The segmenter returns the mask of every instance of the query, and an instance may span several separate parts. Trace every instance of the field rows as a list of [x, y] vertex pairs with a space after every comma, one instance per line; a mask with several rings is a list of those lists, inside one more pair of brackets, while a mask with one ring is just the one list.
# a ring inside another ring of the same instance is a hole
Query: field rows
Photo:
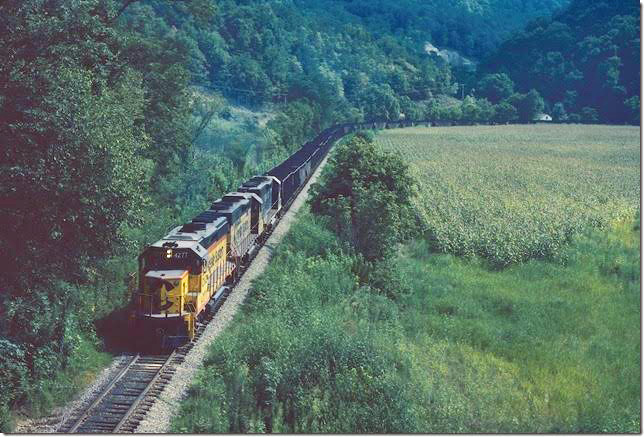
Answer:
[[478, 254], [501, 266], [533, 258], [551, 258], [559, 256], [572, 235], [589, 226], [601, 227], [613, 222], [631, 218], [639, 211], [640, 187], [640, 170], [639, 131], [638, 127], [570, 125], [528, 125], [524, 126], [495, 126], [419, 128], [385, 131], [375, 139], [381, 147], [400, 156], [409, 163], [420, 184], [420, 191], [417, 201], [428, 228], [428, 236], [437, 250], [463, 255]]

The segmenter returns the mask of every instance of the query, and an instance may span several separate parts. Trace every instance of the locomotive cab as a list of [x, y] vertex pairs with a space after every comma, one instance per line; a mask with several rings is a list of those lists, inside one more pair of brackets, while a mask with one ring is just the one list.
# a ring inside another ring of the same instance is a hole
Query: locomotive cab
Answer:
[[195, 323], [195, 314], [189, 293], [191, 285], [191, 280], [201, 271], [201, 262], [193, 251], [186, 247], [172, 247], [150, 247], [140, 256], [139, 277], [139, 290], [135, 303], [135, 318], [137, 337], [141, 347], [145, 347], [154, 345], [163, 349], [171, 349], [188, 341], [194, 337]]

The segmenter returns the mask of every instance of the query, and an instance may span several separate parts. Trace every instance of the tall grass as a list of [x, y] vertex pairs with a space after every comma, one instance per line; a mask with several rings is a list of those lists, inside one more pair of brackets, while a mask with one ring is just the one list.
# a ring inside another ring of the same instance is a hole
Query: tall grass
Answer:
[[607, 232], [592, 231], [578, 237], [567, 250], [568, 261], [565, 265], [535, 260], [497, 272], [490, 272], [483, 264], [446, 255], [431, 254], [423, 241], [407, 247], [409, 256], [401, 258], [401, 267], [412, 280], [416, 291], [408, 302], [401, 321], [405, 327], [407, 348], [415, 359], [415, 370], [433, 399], [424, 404], [432, 431], [505, 432], [640, 432], [640, 284], [639, 231], [630, 223], [622, 223]]
[[361, 284], [353, 271], [356, 261], [318, 219], [304, 213], [278, 248], [269, 269], [257, 282], [242, 314], [212, 345], [208, 359], [171, 425], [176, 432], [640, 432], [639, 228], [625, 222], [607, 232], [591, 231], [575, 238], [566, 251], [566, 263], [535, 260], [500, 271], [490, 271], [484, 261], [432, 253], [425, 242], [415, 242], [405, 247], [397, 261], [404, 283], [414, 291], [393, 302], [368, 284]]

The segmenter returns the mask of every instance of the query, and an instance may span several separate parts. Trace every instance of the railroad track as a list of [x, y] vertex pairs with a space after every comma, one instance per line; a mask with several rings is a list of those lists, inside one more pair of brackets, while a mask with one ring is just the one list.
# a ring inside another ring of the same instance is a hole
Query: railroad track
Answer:
[[133, 433], [147, 412], [160, 397], [161, 393], [176, 371], [177, 366], [183, 362], [187, 354], [201, 336], [207, 326], [230, 293], [229, 288], [216, 306], [215, 311], [205, 317], [202, 322], [198, 322], [194, 340], [176, 349], [169, 354], [161, 355], [143, 355], [139, 354], [127, 357], [117, 370], [109, 382], [94, 396], [92, 401], [79, 409], [58, 427], [57, 432], [69, 434], [74, 433]]
[[106, 387], [98, 394], [92, 403], [77, 415], [70, 418], [59, 427], [58, 432], [67, 433], [112, 433], [133, 431], [138, 423], [137, 418], [141, 419], [154, 400], [161, 392], [164, 380], [168, 381], [174, 371], [172, 365], [178, 364], [181, 360], [181, 355], [174, 352], [168, 355], [137, 355], [129, 357]]
[[302, 184], [280, 212], [274, 224], [267, 233], [257, 240], [254, 248], [250, 251], [247, 262], [239, 266], [238, 272], [210, 313], [197, 322], [195, 339], [165, 355], [138, 355], [127, 356], [108, 383], [86, 404], [79, 408], [58, 427], [57, 432], [69, 434], [74, 433], [133, 433], [148, 411], [159, 398], [163, 390], [174, 374], [178, 365], [184, 361], [185, 357], [204, 332], [206, 328], [250, 266], [255, 257], [271, 235], [302, 189], [307, 184]]

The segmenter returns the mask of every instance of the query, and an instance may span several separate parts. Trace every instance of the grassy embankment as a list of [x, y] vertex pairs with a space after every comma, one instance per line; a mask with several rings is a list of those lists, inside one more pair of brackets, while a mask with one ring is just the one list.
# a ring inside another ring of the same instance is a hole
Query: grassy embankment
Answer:
[[[210, 432], [245, 430], [354, 432], [358, 431], [443, 432], [638, 432], [640, 428], [640, 294], [639, 219], [630, 214], [604, 215], [583, 183], [571, 195], [556, 198], [570, 211], [579, 210], [577, 217], [604, 217], [602, 221], [583, 223], [575, 235], [543, 234], [540, 241], [558, 242], [555, 251], [503, 269], [492, 268], [485, 252], [464, 257], [436, 252], [441, 234], [428, 231], [429, 241], [417, 241], [403, 248], [397, 261], [408, 293], [395, 302], [374, 293], [367, 284], [359, 285], [348, 249], [317, 219], [306, 213], [299, 218], [233, 326], [219, 338], [173, 425], [173, 431]], [[542, 155], [523, 161], [532, 163], [543, 162], [543, 169], [552, 168], [559, 159], [575, 164], [563, 172], [541, 171], [542, 187], [563, 186], [552, 176], [580, 172], [605, 183], [592, 188], [594, 193], [609, 192], [611, 203], [622, 199], [623, 211], [638, 209], [630, 202], [640, 194], [612, 191], [617, 185], [632, 190], [628, 178], [638, 172], [639, 154], [630, 128], [588, 127], [557, 131], [557, 127], [514, 127], [488, 131], [488, 127], [427, 131], [433, 141], [447, 138], [454, 143], [453, 154], [468, 136], [472, 147], [477, 132], [513, 159], [502, 160], [490, 150], [476, 157], [481, 169], [509, 161], [521, 167], [515, 143], [530, 132], [534, 142], [557, 136], [569, 141], [569, 146], [525, 145], [525, 151]], [[514, 214], [504, 216], [511, 230], [529, 208], [521, 209], [520, 174], [489, 170], [488, 175], [498, 174], [497, 188], [509, 185], [501, 180], [509, 175], [516, 179], [514, 196], [503, 205], [520, 205]], [[408, 131], [391, 131], [379, 137], [406, 136]], [[513, 253], [499, 238], [500, 253]], [[445, 162], [433, 168], [457, 171]], [[449, 186], [468, 190], [467, 178], [460, 187], [455, 181]], [[611, 152], [626, 159], [607, 160]], [[516, 248], [529, 247], [508, 239]], [[467, 212], [467, 201], [456, 202]], [[570, 199], [585, 199], [583, 205]]]

